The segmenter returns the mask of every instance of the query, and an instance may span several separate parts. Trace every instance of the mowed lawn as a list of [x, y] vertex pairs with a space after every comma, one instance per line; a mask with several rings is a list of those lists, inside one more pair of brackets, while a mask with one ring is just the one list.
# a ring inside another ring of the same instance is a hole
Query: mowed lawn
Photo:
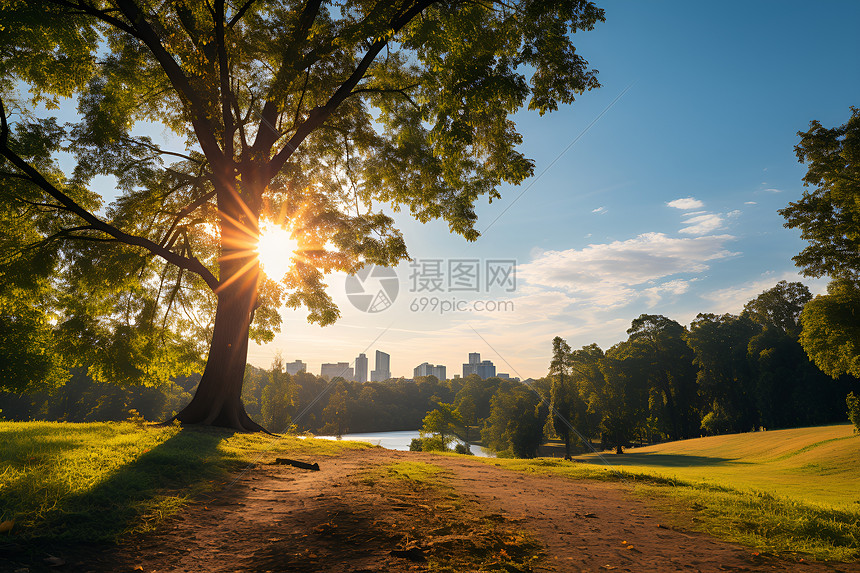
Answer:
[[621, 456], [610, 453], [581, 455], [576, 458], [589, 464], [605, 466], [606, 461], [615, 469], [636, 474], [649, 474], [669, 479], [760, 491], [826, 507], [857, 511], [860, 507], [860, 472], [857, 467], [860, 456], [860, 435], [854, 433], [852, 424], [745, 433], [686, 440], [639, 448], [627, 449]]

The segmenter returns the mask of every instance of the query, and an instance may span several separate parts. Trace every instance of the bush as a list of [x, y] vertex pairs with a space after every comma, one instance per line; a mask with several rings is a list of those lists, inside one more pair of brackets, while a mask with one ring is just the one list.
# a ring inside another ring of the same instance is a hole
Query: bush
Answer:
[[455, 446], [454, 451], [459, 454], [470, 455], [474, 455], [464, 444], [458, 443]]
[[860, 399], [852, 392], [847, 395], [846, 402], [848, 409], [849, 420], [855, 425], [855, 432], [860, 432]]
[[429, 436], [421, 438], [414, 438], [410, 444], [410, 451], [423, 451], [427, 452], [436, 451], [450, 451], [440, 436]]
[[701, 428], [706, 431], [709, 435], [718, 435], [732, 432], [734, 421], [716, 400], [712, 407], [712, 411], [707, 414], [703, 419], [701, 423]]

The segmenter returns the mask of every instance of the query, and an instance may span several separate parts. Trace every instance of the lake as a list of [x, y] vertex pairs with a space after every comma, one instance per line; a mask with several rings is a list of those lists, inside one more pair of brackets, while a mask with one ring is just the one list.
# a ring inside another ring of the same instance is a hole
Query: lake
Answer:
[[[367, 442], [392, 450], [408, 451], [412, 439], [420, 437], [419, 430], [412, 430], [408, 431], [402, 431], [380, 432], [364, 433], [344, 434], [340, 439]], [[494, 453], [474, 444], [469, 447], [474, 455], [484, 457], [494, 457]], [[337, 440], [336, 436], [315, 436], [316, 438]]]

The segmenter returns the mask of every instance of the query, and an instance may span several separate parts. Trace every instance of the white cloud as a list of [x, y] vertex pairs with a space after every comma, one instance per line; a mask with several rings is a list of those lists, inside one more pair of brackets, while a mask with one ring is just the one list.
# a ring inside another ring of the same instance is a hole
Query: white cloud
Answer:
[[763, 190], [764, 192], [777, 193], [782, 193], [783, 191], [779, 189], [773, 188], [768, 188]]
[[605, 206], [601, 206], [592, 210], [592, 213], [599, 214], [603, 214], [607, 212], [607, 208]]
[[825, 293], [827, 281], [823, 279], [810, 279], [801, 277], [797, 272], [787, 271], [779, 274], [771, 272], [763, 273], [760, 278], [752, 281], [702, 294], [702, 298], [713, 303], [708, 311], [717, 314], [731, 313], [736, 314], [740, 313], [745, 304], [767, 290], [775, 286], [779, 281], [784, 280], [791, 282], [802, 282], [808, 286], [813, 295]]
[[688, 197], [686, 198], [681, 198], [668, 202], [667, 206], [678, 209], [685, 210], [696, 209], [700, 209], [705, 206], [703, 202], [692, 197]]
[[665, 296], [675, 296], [683, 294], [689, 291], [690, 283], [697, 279], [686, 280], [680, 279], [675, 279], [654, 287], [649, 288], [644, 290], [643, 293], [651, 307], [656, 306]]
[[743, 204], [747, 205], [757, 205], [757, 202], [753, 201], [748, 201]]
[[697, 235], [705, 235], [720, 229], [724, 228], [724, 219], [720, 214], [708, 213], [689, 218], [684, 221], [685, 227], [681, 228], [679, 232], [684, 234]]
[[576, 302], [611, 308], [625, 305], [642, 296], [653, 299], [664, 294], [680, 294], [688, 288], [687, 282], [678, 278], [657, 284], [662, 279], [680, 274], [700, 273], [710, 268], [706, 262], [733, 256], [723, 245], [735, 237], [725, 235], [689, 238], [673, 238], [661, 233], [647, 233], [632, 239], [604, 244], [592, 244], [580, 250], [550, 251], [542, 253], [532, 261], [518, 268], [518, 277], [532, 285], [565, 290], [574, 295]]

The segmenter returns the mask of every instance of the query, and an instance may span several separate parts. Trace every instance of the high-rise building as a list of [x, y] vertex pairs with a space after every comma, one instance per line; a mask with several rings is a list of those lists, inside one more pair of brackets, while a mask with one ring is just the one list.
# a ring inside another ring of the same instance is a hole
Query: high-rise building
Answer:
[[355, 380], [360, 383], [364, 383], [368, 381], [368, 360], [365, 354], [361, 353], [355, 360], [355, 365], [354, 370], [355, 376]]
[[472, 374], [475, 374], [484, 379], [490, 378], [496, 376], [496, 369], [491, 360], [480, 361], [480, 353], [469, 353], [469, 362], [463, 364], [463, 376], [464, 378]]
[[340, 362], [338, 363], [324, 363], [321, 367], [321, 377], [330, 380], [339, 377], [345, 380], [352, 380], [354, 377], [353, 369], [349, 367], [349, 363], [345, 362]]
[[446, 371], [446, 367], [442, 365], [435, 366], [426, 362], [425, 362], [415, 368], [413, 372], [415, 378], [422, 376], [434, 376], [439, 380], [447, 380]]
[[307, 364], [298, 359], [293, 362], [285, 364], [285, 371], [292, 376], [297, 374], [303, 371], [307, 372]]
[[379, 382], [387, 380], [391, 378], [390, 365], [390, 355], [381, 351], [377, 350], [375, 356], [376, 369], [371, 372], [371, 380], [375, 382]]

